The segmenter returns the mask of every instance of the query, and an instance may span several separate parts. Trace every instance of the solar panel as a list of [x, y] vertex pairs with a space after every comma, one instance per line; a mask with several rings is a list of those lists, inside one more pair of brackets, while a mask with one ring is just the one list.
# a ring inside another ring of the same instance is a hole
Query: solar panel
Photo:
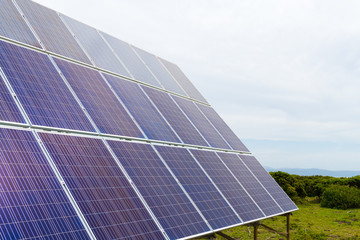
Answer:
[[158, 80], [164, 87], [167, 90], [186, 96], [186, 94], [182, 89], [180, 86], [167, 70], [161, 63], [158, 58], [154, 55], [147, 52], [139, 48], [132, 46], [133, 48], [138, 54]]
[[60, 172], [97, 239], [126, 239], [130, 240], [137, 239], [165, 239], [143, 204], [109, 152], [103, 142], [99, 139], [40, 133], [42, 139], [52, 158]]
[[116, 93], [121, 99], [127, 108], [145, 133], [148, 138], [151, 139], [167, 141], [174, 142], [181, 142], [160, 114], [147, 97], [138, 84], [131, 82], [109, 75], [104, 75]]
[[27, 19], [44, 45], [46, 49], [52, 52], [86, 63], [91, 64], [89, 60], [76, 41], [61, 20], [56, 12], [52, 10], [42, 6], [32, 1], [26, 0], [16, 0], [17, 3]]
[[146, 144], [112, 141], [107, 141], [115, 154], [126, 170], [160, 223], [163, 228], [171, 239], [176, 239], [194, 235], [206, 232], [210, 230], [185, 194], [150, 145]]
[[222, 137], [202, 113], [196, 106], [194, 102], [179, 97], [173, 96], [173, 98], [187, 116], [200, 132], [202, 135], [212, 147], [228, 149], [232, 148], [226, 143]]
[[42, 152], [36, 140], [31, 132], [25, 131], [6, 129], [0, 129], [0, 239], [9, 240], [22, 239], [26, 240], [35, 239], [50, 239], [59, 240], [64, 239], [85, 240], [90, 239], [82, 224], [55, 175]]
[[65, 61], [58, 59], [54, 60], [78, 97], [101, 132], [104, 133], [135, 137], [143, 137], [141, 132], [130, 117], [104, 80], [101, 76], [98, 71]]
[[202, 95], [195, 87], [192, 83], [181, 70], [178, 66], [168, 61], [161, 58], [159, 58], [162, 63], [176, 80], [177, 80], [178, 84], [184, 89], [188, 96], [194, 99], [207, 103], [206, 99], [202, 96]]
[[123, 76], [130, 77], [128, 72], [117, 58], [103, 39], [96, 29], [75, 20], [64, 15], [61, 15], [61, 17], [75, 35], [89, 56], [93, 61], [95, 65], [106, 70], [119, 74]]
[[39, 43], [31, 31], [26, 24], [24, 20], [14, 5], [11, 0], [0, 0], [0, 35], [11, 39], [31, 45], [35, 47], [41, 48]]
[[80, 107], [51, 62], [47, 55], [8, 43], [0, 41], [0, 66], [7, 78], [33, 124], [37, 125], [87, 131], [94, 131], [93, 128]]
[[206, 175], [195, 161], [187, 149], [175, 147], [156, 146], [156, 148], [162, 157], [168, 165], [200, 210], [213, 229], [219, 229], [228, 226], [238, 224], [241, 222], [226, 201], [214, 186]]
[[226, 153], [218, 153], [218, 154], [227, 167], [231, 170], [232, 174], [235, 176], [245, 189], [256, 202], [257, 204], [267, 216], [278, 214], [283, 212], [276, 203], [273, 199], [263, 187], [239, 158], [236, 154]]
[[197, 145], [208, 146], [208, 145], [203, 138], [191, 123], [177, 106], [168, 94], [148, 87], [142, 87], [149, 96], [156, 106], [173, 128], [180, 137], [184, 143]]
[[[17, 107], [15, 102], [5, 84], [2, 74], [1, 69], [0, 70], [0, 120], [14, 122], [25, 123], [25, 121], [22, 116], [18, 108]], [[1, 58], [0, 61], [1, 63]]]
[[270, 175], [261, 165], [258, 161], [254, 156], [240, 155], [239, 156], [249, 169], [253, 172], [256, 177], [272, 196], [284, 211], [288, 211], [295, 210], [298, 208], [296, 206], [288, 196], [276, 182]]
[[198, 107], [217, 130], [223, 137], [231, 147], [235, 150], [249, 152], [249, 151], [246, 147], [235, 134], [219, 115], [217, 113], [213, 108], [202, 104], [197, 104]]
[[117, 55], [128, 69], [135, 79], [152, 85], [154, 86], [161, 87], [161, 86], [157, 79], [153, 75], [143, 62], [131, 47], [128, 43], [122, 41], [112, 36], [102, 32], [100, 33], [106, 40], [111, 46]]
[[[143, 240], [154, 239], [193, 239], [239, 225], [297, 210], [296, 206], [270, 175], [264, 169], [224, 121], [206, 101], [177, 65], [29, 0], [0, 0], [0, 240], [7, 239], [41, 240], [60, 239], [76, 240], [91, 239]], [[27, 128], [28, 131], [14, 129]]]
[[194, 156], [211, 178], [216, 185], [224, 195], [239, 215], [244, 222], [250, 221], [252, 220], [261, 218], [265, 216], [261, 211], [254, 201], [248, 194], [240, 184], [237, 179], [232, 176], [232, 175], [216, 154], [216, 153], [208, 151], [200, 150], [191, 150], [191, 152]]

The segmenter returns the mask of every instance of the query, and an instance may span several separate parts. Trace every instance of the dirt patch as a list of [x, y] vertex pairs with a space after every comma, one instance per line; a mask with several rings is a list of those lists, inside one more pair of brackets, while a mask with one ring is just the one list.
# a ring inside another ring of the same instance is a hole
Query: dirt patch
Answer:
[[335, 220], [335, 222], [338, 222], [340, 224], [346, 224], [350, 225], [353, 223], [346, 221]]

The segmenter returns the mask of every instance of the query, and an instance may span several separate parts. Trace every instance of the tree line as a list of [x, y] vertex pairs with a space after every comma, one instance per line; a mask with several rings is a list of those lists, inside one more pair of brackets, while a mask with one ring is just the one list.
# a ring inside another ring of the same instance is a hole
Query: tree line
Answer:
[[343, 177], [317, 176], [301, 176], [278, 171], [269, 173], [295, 203], [302, 203], [308, 199], [317, 199], [320, 203], [322, 207], [326, 207], [339, 209], [360, 208], [360, 175], [348, 178]]

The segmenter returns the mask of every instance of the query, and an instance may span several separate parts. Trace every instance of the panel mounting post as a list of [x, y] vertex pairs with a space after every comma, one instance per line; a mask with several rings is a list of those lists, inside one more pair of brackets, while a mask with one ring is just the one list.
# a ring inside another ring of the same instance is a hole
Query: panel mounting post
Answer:
[[289, 214], [286, 214], [287, 220], [287, 240], [290, 240], [290, 217], [291, 213], [287, 213]]
[[261, 224], [260, 222], [255, 222], [254, 224], [253, 222], [254, 232], [254, 240], [258, 240], [258, 229]]
[[281, 232], [274, 229], [264, 224], [259, 221], [255, 222], [251, 224], [250, 225], [254, 227], [254, 240], [257, 240], [258, 238], [258, 230], [259, 226], [261, 226], [268, 230], [268, 231], [279, 234], [279, 235], [284, 237], [288, 240], [290, 240], [290, 215], [292, 215], [292, 213], [287, 213], [279, 216], [286, 216], [286, 233]]

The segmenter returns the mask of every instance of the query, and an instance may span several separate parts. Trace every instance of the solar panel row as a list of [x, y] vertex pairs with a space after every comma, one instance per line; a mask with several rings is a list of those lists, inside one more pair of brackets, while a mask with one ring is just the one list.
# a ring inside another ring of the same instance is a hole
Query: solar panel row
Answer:
[[[32, 1], [24, 0], [18, 0], [14, 1], [25, 18], [21, 16], [11, 0], [1, 0], [0, 30], [0, 35], [12, 39], [49, 51], [56, 54], [107, 70], [120, 75], [138, 80], [143, 82], [184, 96], [188, 96], [202, 102], [207, 102], [176, 65], [159, 58], [154, 55], [136, 47], [130, 45], [107, 34], [100, 32], [94, 28], [40, 5]], [[27, 20], [34, 32], [34, 34], [27, 24]]]
[[[47, 151], [60, 173], [91, 229], [97, 239], [165, 239], [159, 228], [147, 210], [148, 206], [170, 239], [177, 239], [192, 236], [258, 219], [296, 209], [289, 198], [281, 191], [272, 191], [274, 184], [270, 184], [269, 178], [263, 182], [259, 179], [264, 175], [257, 161], [248, 156], [246, 165], [237, 154], [227, 153], [218, 153], [206, 150], [190, 150], [178, 147], [160, 146], [151, 146], [151, 144], [116, 141], [107, 141], [116, 157], [145, 200], [145, 206], [101, 139], [43, 133], [39, 133]], [[88, 239], [84, 228], [33, 135], [28, 131], [5, 129], [0, 129], [0, 188], [1, 194], [0, 233], [8, 239], [47, 237], [54, 239]], [[249, 170], [256, 167], [255, 173]], [[63, 227], [59, 221], [65, 221]]]
[[[141, 138], [146, 137], [150, 139], [204, 146], [209, 146], [218, 148], [231, 149], [230, 145], [225, 140], [232, 136], [240, 146], [241, 142], [225, 123], [221, 122], [221, 128], [217, 128], [212, 118], [206, 118], [206, 111], [202, 112], [200, 103], [200, 109], [193, 102], [149, 87], [141, 86], [135, 83], [107, 74], [101, 74], [96, 70], [53, 57], [54, 66], [47, 55], [6, 42], [0, 40], [0, 64], [3, 74], [2, 78], [6, 78], [29, 116], [30, 122], [35, 125], [94, 132], [94, 128], [81, 108], [83, 106], [101, 133]], [[13, 103], [10, 94], [6, 91], [6, 87], [3, 79], [1, 86], [3, 96], [2, 101], [7, 104], [2, 105], [4, 113], [0, 120], [19, 122], [23, 121]], [[73, 91], [82, 105], [78, 104], [72, 93]], [[234, 150], [247, 151], [247, 149], [238, 147]], [[215, 121], [223, 121], [217, 114]], [[227, 131], [221, 132], [225, 125]], [[138, 124], [134, 124], [133, 117]], [[57, 67], [61, 73], [57, 72]]]

